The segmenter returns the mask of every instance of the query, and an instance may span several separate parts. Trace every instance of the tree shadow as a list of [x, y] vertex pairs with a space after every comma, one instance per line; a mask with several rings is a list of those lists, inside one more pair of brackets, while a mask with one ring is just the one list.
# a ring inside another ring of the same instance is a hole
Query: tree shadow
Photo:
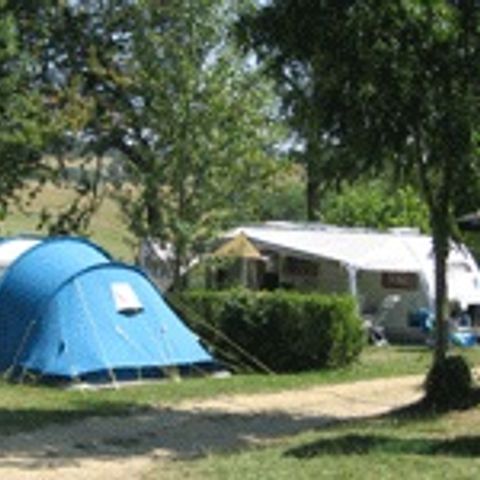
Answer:
[[[300, 459], [309, 459], [329, 455], [367, 455], [373, 453], [379, 453], [396, 455], [401, 454], [410, 454], [434, 456], [469, 457], [478, 457], [480, 453], [480, 435], [462, 436], [447, 439], [424, 437], [395, 437], [390, 435], [372, 434], [347, 433], [342, 435], [335, 435], [285, 451], [284, 456]], [[421, 420], [425, 421], [437, 419], [449, 411], [435, 409], [423, 399], [380, 416], [375, 419], [384, 420], [390, 419], [396, 421], [398, 425], [403, 425]], [[459, 411], [477, 407], [480, 403], [480, 389], [476, 388], [460, 407], [454, 410]], [[350, 426], [354, 429], [356, 421], [351, 421]]]
[[37, 409], [33, 408], [29, 409], [4, 409], [0, 408], [0, 414], [1, 436], [8, 436], [25, 432], [31, 432], [53, 424], [65, 425], [91, 417], [111, 417], [119, 415], [128, 415], [134, 413], [148, 410], [148, 407], [142, 407], [137, 404], [125, 402], [111, 401], [104, 401], [79, 400], [75, 401], [71, 401], [71, 408], [67, 409], [47, 409], [41, 408]]
[[[139, 455], [147, 455], [152, 458], [163, 457], [178, 459], [196, 458], [217, 452], [236, 451], [316, 429], [322, 429], [348, 421], [354, 426], [356, 420], [336, 417], [331, 415], [299, 415], [273, 411], [257, 413], [227, 413], [223, 410], [209, 409], [139, 407], [133, 404], [103, 401], [98, 401], [85, 405], [74, 405], [72, 410], [46, 409], [0, 409], [0, 423], [2, 430], [0, 437], [0, 478], [2, 468], [15, 468], [19, 470], [36, 470], [76, 466], [84, 459], [118, 460]], [[397, 438], [387, 435], [347, 433], [343, 435], [320, 440], [288, 451], [285, 455], [297, 458], [309, 458], [333, 453], [338, 455], [363, 454], [378, 450], [394, 454], [401, 452], [440, 455], [475, 456], [480, 454], [480, 437], [462, 437], [448, 440], [425, 438]], [[439, 414], [426, 411], [420, 402], [398, 410], [388, 415], [378, 416], [373, 418], [395, 417], [398, 422], [406, 422]], [[475, 395], [477, 403], [480, 399], [480, 390]], [[25, 431], [17, 432], [20, 425]]]
[[[112, 460], [141, 455], [178, 459], [195, 458], [215, 452], [233, 451], [247, 448], [338, 422], [338, 418], [327, 416], [298, 416], [276, 412], [244, 414], [212, 410], [186, 410], [171, 408], [152, 408], [127, 414], [130, 404], [121, 405], [115, 404], [115, 410], [110, 418], [107, 411], [102, 412], [102, 417], [98, 417], [98, 404], [95, 410], [78, 413], [54, 410], [48, 411], [33, 409], [21, 412], [0, 410], [0, 422], [9, 416], [24, 416], [26, 424], [37, 422], [42, 428], [0, 437], [0, 478], [2, 468], [15, 468], [19, 470], [36, 470], [76, 466], [84, 459]], [[70, 416], [71, 423], [62, 423]], [[109, 406], [107, 402], [102, 408], [108, 410]]]
[[446, 407], [442, 408], [430, 404], [425, 396], [418, 401], [393, 410], [383, 416], [394, 417], [400, 420], [410, 421], [416, 419], [422, 418], [425, 419], [438, 417], [438, 416], [455, 410], [459, 411], [466, 410], [477, 407], [480, 403], [480, 388], [472, 388], [469, 396], [457, 401], [455, 407], [453, 403], [450, 408]]
[[398, 438], [386, 435], [363, 434], [347, 434], [317, 441], [286, 451], [285, 456], [304, 460], [329, 455], [368, 455], [374, 453], [390, 454], [394, 455], [405, 454], [426, 455], [431, 456], [476, 457], [480, 456], [480, 436], [465, 436], [452, 439], [435, 439], [426, 437]]

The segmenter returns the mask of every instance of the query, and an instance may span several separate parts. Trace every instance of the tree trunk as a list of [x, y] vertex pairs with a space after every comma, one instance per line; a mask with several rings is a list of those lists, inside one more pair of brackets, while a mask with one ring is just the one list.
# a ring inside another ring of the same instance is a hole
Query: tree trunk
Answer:
[[188, 287], [188, 276], [184, 270], [188, 263], [185, 241], [180, 234], [176, 236], [174, 248], [174, 268], [173, 289], [181, 291]]
[[320, 203], [321, 182], [320, 165], [321, 159], [319, 150], [314, 144], [313, 146], [310, 141], [307, 147], [306, 158], [307, 187], [306, 191], [307, 199], [307, 221], [315, 221], [319, 218], [318, 214]]
[[186, 279], [185, 275], [182, 275], [182, 260], [180, 257], [178, 251], [175, 256], [174, 269], [173, 289], [176, 290], [184, 290], [186, 287]]
[[317, 210], [318, 190], [318, 185], [313, 181], [309, 178], [307, 182], [307, 221], [316, 221], [318, 218]]
[[441, 218], [435, 218], [433, 224], [433, 240], [435, 263], [435, 323], [436, 327], [435, 331], [436, 335], [434, 362], [440, 362], [444, 360], [446, 356], [448, 345], [448, 296], [447, 273], [447, 262], [450, 238], [448, 233], [447, 214], [436, 216]]

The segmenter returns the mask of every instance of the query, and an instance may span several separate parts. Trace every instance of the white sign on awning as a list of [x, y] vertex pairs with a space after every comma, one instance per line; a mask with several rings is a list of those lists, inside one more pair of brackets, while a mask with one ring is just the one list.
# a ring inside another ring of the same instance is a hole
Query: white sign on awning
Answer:
[[127, 313], [136, 312], [142, 310], [143, 306], [140, 301], [137, 295], [130, 284], [125, 282], [118, 282], [116, 283], [112, 283], [111, 286], [112, 295], [114, 300], [116, 310], [121, 313]]

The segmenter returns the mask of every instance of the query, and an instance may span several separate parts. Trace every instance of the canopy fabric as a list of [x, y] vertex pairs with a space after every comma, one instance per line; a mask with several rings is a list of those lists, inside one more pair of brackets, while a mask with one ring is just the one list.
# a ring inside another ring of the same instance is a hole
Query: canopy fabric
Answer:
[[[411, 249], [411, 241], [406, 234], [396, 235], [385, 233], [335, 228], [322, 226], [312, 227], [291, 226], [290, 224], [266, 224], [262, 226], [242, 227], [230, 233], [235, 239], [241, 232], [255, 244], [274, 247], [292, 253], [313, 257], [331, 259], [360, 270], [403, 272], [420, 272], [423, 268]], [[422, 236], [420, 241], [427, 248], [431, 248], [431, 240], [427, 237]]]
[[248, 239], [244, 232], [240, 232], [235, 236], [222, 245], [212, 253], [212, 256], [217, 257], [237, 257], [251, 259], [262, 259], [262, 255], [254, 245]]

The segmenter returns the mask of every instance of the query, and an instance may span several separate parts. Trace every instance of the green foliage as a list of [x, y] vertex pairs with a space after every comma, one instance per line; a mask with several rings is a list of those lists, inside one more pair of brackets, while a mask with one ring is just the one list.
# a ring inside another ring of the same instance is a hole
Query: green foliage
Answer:
[[219, 230], [251, 216], [256, 207], [271, 176], [277, 170], [274, 147], [279, 137], [279, 121], [273, 121], [276, 105], [269, 82], [264, 79], [258, 70], [247, 64], [234, 48], [228, 35], [228, 29], [236, 15], [235, 6], [216, 0], [189, 1], [177, 0], [160, 4], [155, 1], [143, 1], [136, 11], [136, 25], [132, 39], [132, 56], [127, 61], [128, 81], [124, 89], [135, 101], [131, 106], [120, 106], [128, 135], [115, 143], [127, 160], [126, 171], [136, 188], [121, 198], [132, 231], [139, 237], [148, 235], [173, 246], [176, 258], [176, 271], [178, 281], [180, 269], [187, 265], [194, 254]]
[[436, 410], [442, 411], [467, 407], [471, 405], [472, 397], [472, 377], [469, 365], [462, 356], [449, 356], [444, 359], [435, 361], [428, 374], [425, 383], [425, 388], [426, 394], [425, 401], [428, 406]]
[[252, 217], [246, 220], [259, 220], [264, 221], [279, 220], [304, 221], [307, 217], [307, 213], [305, 197], [305, 182], [303, 169], [296, 164], [289, 162], [284, 162], [279, 164], [278, 172], [270, 179], [257, 203], [255, 210], [252, 213]]
[[[37, 228], [53, 233], [87, 233], [93, 213], [100, 207], [104, 191], [100, 189], [98, 171], [94, 174], [91, 161], [93, 156], [97, 161], [112, 145], [112, 138], [107, 138], [110, 133], [112, 112], [108, 105], [113, 106], [119, 98], [111, 80], [108, 88], [106, 78], [118, 71], [120, 51], [125, 45], [125, 28], [127, 24], [129, 0], [112, 2], [47, 0], [17, 2], [6, 0], [5, 9], [14, 20], [18, 52], [28, 76], [23, 85], [24, 91], [35, 92], [36, 107], [41, 114], [41, 121], [37, 123], [37, 136], [42, 133], [41, 168], [30, 178], [29, 198], [33, 201], [45, 184], [54, 182], [59, 187], [64, 186], [68, 169], [67, 160], [70, 156], [75, 157], [77, 170], [83, 169], [86, 173], [72, 188], [78, 193], [61, 209], [44, 209]], [[31, 111], [20, 105], [17, 110], [27, 116], [31, 122], [33, 118]], [[17, 208], [24, 195], [10, 201]], [[101, 62], [95, 62], [101, 49]], [[87, 156], [85, 164], [80, 165]], [[69, 180], [70, 185], [76, 182]], [[35, 188], [31, 188], [35, 180]], [[31, 139], [29, 145], [34, 145]]]
[[20, 187], [28, 176], [38, 169], [40, 162], [40, 153], [43, 145], [44, 133], [42, 112], [37, 91], [30, 87], [31, 73], [29, 69], [29, 57], [20, 49], [16, 19], [9, 13], [5, 6], [6, 2], [1, 0], [0, 5], [0, 155], [2, 167], [0, 171], [0, 218], [5, 215], [9, 202], [16, 189]]
[[419, 197], [418, 193], [410, 186], [400, 186], [392, 192], [392, 188], [388, 181], [372, 180], [364, 181], [353, 184], [348, 183], [344, 184], [340, 192], [329, 194], [323, 204], [321, 219], [327, 223], [340, 225], [384, 229], [396, 227], [416, 227], [425, 232], [429, 231], [428, 209]]
[[[364, 342], [364, 337], [353, 299], [349, 297], [316, 295], [282, 291], [268, 292], [252, 292], [244, 290], [231, 290], [222, 292], [200, 291], [186, 292], [179, 297], [186, 308], [183, 313], [185, 318], [200, 332], [202, 337], [215, 346], [217, 355], [221, 356], [232, 351], [231, 345], [224, 341], [225, 336], [253, 357], [277, 372], [299, 371], [327, 367], [336, 367], [349, 364], [358, 357]], [[250, 358], [242, 358], [248, 363]], [[227, 356], [228, 362], [233, 360]]]
[[[256, 13], [243, 19], [242, 31], [247, 44], [253, 47], [272, 69], [279, 85], [287, 85], [284, 93], [285, 105], [300, 118], [307, 104], [304, 117], [310, 128], [298, 130], [303, 133], [308, 148], [316, 145], [319, 152], [327, 139], [341, 152], [346, 149], [351, 155], [340, 156], [339, 170], [352, 178], [365, 169], [378, 173], [392, 168], [420, 191], [428, 208], [435, 253], [436, 273], [436, 306], [438, 331], [436, 355], [441, 360], [447, 348], [446, 315], [446, 261], [450, 240], [455, 233], [455, 213], [471, 201], [480, 198], [480, 165], [478, 161], [480, 105], [477, 100], [480, 84], [480, 4], [472, 1], [453, 2], [442, 0], [423, 2], [416, 0], [398, 0], [383, 2], [368, 0], [301, 2], [294, 0], [274, 0], [260, 6]], [[337, 175], [334, 168], [323, 172], [328, 177]]]
[[229, 29], [243, 3], [219, 0], [176, 0], [165, 2], [150, 0], [81, 1], [42, 0], [20, 2], [6, 1], [7, 9], [17, 21], [20, 48], [29, 55], [28, 65], [33, 77], [32, 82], [39, 89], [41, 104], [49, 130], [48, 153], [61, 161], [51, 165], [49, 181], [64, 182], [65, 158], [72, 155], [85, 160], [86, 174], [78, 181], [76, 198], [60, 212], [45, 212], [42, 219], [51, 232], [68, 231], [85, 232], [105, 193], [98, 172], [103, 166], [87, 164], [88, 160], [100, 161], [102, 157], [109, 156], [120, 174], [118, 197], [132, 232], [139, 237], [148, 235], [173, 244], [178, 257], [177, 268], [189, 262], [192, 250], [211, 237], [213, 232], [240, 219], [249, 218], [259, 202], [270, 175], [276, 170], [274, 145], [280, 134], [280, 120], [272, 118], [277, 108], [270, 83], [261, 75], [252, 62], [244, 61], [232, 45]]
[[[328, 169], [323, 172], [327, 178], [337, 177], [337, 172], [350, 177], [355, 176], [363, 169], [375, 168], [377, 173], [387, 164], [393, 162], [397, 171], [411, 172], [421, 188], [429, 207], [445, 198], [457, 204], [461, 198], [468, 198], [478, 184], [478, 166], [475, 160], [478, 138], [479, 108], [475, 98], [479, 83], [480, 34], [478, 29], [480, 6], [475, 2], [462, 2], [399, 0], [379, 4], [375, 0], [355, 1], [298, 2], [294, 0], [274, 0], [243, 19], [241, 25], [244, 42], [255, 49], [271, 70], [282, 90], [284, 103], [288, 110], [317, 129], [306, 141], [316, 143], [321, 151], [327, 137], [340, 153], [346, 148], [352, 155], [333, 155]], [[304, 112], [306, 102], [311, 106]], [[319, 154], [317, 162], [324, 162]]]

